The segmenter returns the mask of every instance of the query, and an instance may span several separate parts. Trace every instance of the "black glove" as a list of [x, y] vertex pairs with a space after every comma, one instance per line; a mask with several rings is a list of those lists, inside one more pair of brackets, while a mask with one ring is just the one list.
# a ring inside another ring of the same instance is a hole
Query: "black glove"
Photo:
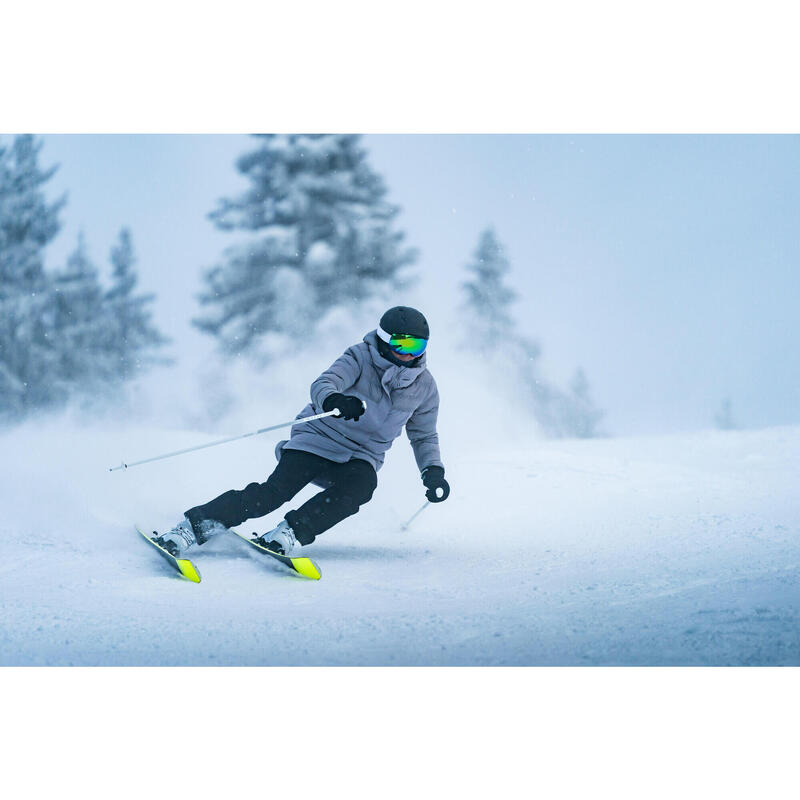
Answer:
[[323, 402], [322, 407], [325, 412], [331, 411], [334, 409], [338, 409], [340, 413], [334, 417], [357, 421], [365, 411], [364, 403], [357, 397], [338, 393], [334, 393], [327, 396]]
[[[422, 474], [422, 480], [424, 485], [428, 490], [426, 494], [427, 499], [433, 503], [442, 502], [448, 498], [450, 491], [450, 487], [444, 476], [444, 468], [437, 466], [430, 466], [425, 469]], [[438, 496], [436, 491], [439, 487], [443, 490], [442, 495]]]

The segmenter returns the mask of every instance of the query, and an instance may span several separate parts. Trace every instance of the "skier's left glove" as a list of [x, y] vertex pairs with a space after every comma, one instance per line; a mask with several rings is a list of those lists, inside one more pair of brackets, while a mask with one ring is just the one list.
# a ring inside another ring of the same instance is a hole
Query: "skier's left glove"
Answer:
[[[435, 503], [442, 502], [447, 499], [450, 493], [450, 487], [444, 476], [444, 468], [437, 466], [428, 466], [422, 473], [422, 480], [425, 487], [427, 488], [426, 497], [430, 502]], [[442, 489], [441, 495], [437, 495], [437, 489]]]

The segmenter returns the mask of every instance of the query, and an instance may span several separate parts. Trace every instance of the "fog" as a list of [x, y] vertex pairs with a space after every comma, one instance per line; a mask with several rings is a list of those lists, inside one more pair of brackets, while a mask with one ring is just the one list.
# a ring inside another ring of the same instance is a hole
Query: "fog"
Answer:
[[[443, 401], [443, 410], [471, 403], [469, 377], [479, 356], [471, 348], [470, 330], [460, 311], [462, 280], [481, 231], [491, 224], [506, 248], [511, 267], [508, 281], [520, 297], [513, 310], [520, 329], [541, 343], [544, 374], [564, 384], [579, 366], [585, 369], [596, 404], [606, 412], [604, 427], [611, 435], [710, 428], [725, 397], [731, 399], [733, 419], [743, 428], [800, 422], [800, 336], [797, 325], [800, 201], [800, 138], [792, 136], [491, 136], [371, 135], [364, 138], [373, 168], [385, 178], [390, 200], [403, 206], [397, 224], [420, 253], [417, 284], [395, 302], [419, 305], [432, 323], [430, 362], [437, 377], [436, 338], [449, 341], [446, 371], [464, 378]], [[235, 391], [239, 384], [216, 386], [211, 358], [214, 342], [191, 327], [202, 273], [238, 235], [218, 232], [206, 217], [220, 197], [241, 191], [246, 184], [233, 167], [235, 158], [254, 146], [246, 136], [43, 136], [42, 165], [61, 165], [46, 189], [49, 197], [68, 192], [61, 233], [47, 252], [48, 267], [62, 265], [83, 229], [93, 260], [102, 265], [122, 224], [132, 228], [142, 290], [156, 292], [155, 322], [174, 341], [170, 350], [179, 366], [152, 374], [150, 406], [168, 424], [180, 424], [180, 414], [168, 418], [178, 399], [197, 394], [200, 371], [208, 393]], [[297, 376], [296, 396], [282, 384], [287, 409], [293, 413], [303, 405], [316, 363], [313, 356]], [[320, 371], [351, 341], [338, 339], [335, 331], [312, 345]], [[374, 325], [368, 310], [338, 331], [345, 340]], [[211, 423], [205, 402], [188, 422]], [[483, 386], [480, 395], [491, 398], [491, 386]]]

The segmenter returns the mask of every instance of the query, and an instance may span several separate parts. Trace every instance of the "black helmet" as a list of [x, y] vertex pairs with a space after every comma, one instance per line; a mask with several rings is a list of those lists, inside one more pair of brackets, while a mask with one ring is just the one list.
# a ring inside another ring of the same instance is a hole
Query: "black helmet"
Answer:
[[428, 324], [423, 314], [414, 308], [403, 306], [396, 306], [385, 312], [380, 321], [380, 329], [391, 335], [406, 334], [415, 337], [429, 339], [430, 335]]
[[386, 359], [397, 366], [406, 367], [416, 367], [421, 356], [410, 361], [404, 361], [398, 358], [387, 342], [392, 335], [406, 335], [423, 339], [429, 339], [429, 326], [424, 316], [416, 309], [404, 306], [396, 306], [385, 312], [379, 323], [377, 344], [379, 353]]

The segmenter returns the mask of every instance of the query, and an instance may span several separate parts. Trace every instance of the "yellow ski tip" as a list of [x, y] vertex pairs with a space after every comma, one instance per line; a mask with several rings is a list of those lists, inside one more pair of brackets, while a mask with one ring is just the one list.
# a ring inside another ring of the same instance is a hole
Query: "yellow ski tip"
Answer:
[[201, 583], [201, 577], [199, 572], [189, 560], [185, 559], [176, 559], [177, 566], [182, 574], [191, 581], [197, 583]]
[[318, 566], [310, 558], [304, 557], [300, 557], [296, 558], [292, 558], [291, 561], [293, 566], [297, 572], [305, 577], [316, 580], [321, 579], [321, 572]]

